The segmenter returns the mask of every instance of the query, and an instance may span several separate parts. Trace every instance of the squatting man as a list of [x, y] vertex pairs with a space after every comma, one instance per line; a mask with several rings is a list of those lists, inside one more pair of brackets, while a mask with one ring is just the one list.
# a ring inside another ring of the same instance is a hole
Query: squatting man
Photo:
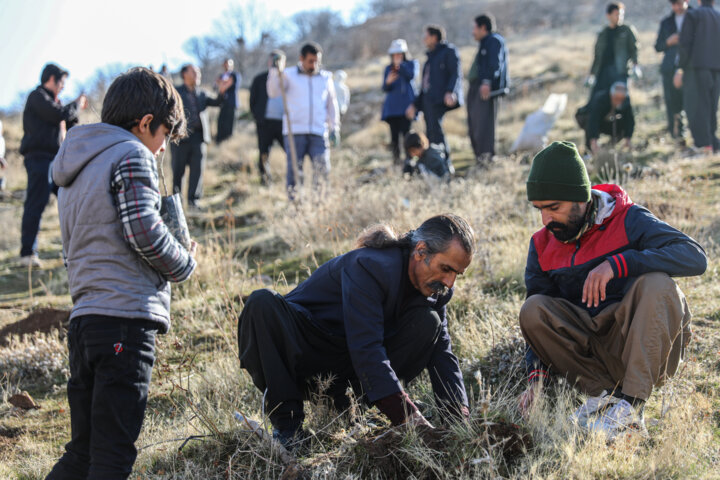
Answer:
[[555, 142], [534, 157], [527, 183], [527, 198], [541, 213], [544, 227], [531, 238], [525, 275], [527, 297], [519, 316], [521, 330], [527, 344], [526, 361], [530, 385], [520, 398], [520, 408], [526, 414], [530, 412], [550, 374], [562, 375], [589, 397], [570, 417], [581, 427], [605, 433], [609, 441], [628, 431], [646, 434], [642, 408], [654, 388], [676, 372], [690, 337], [691, 313], [683, 293], [671, 277], [701, 275], [707, 268], [705, 251], [696, 241], [656, 217], [647, 209], [634, 203], [620, 186], [610, 184], [591, 186], [584, 164], [573, 143]]
[[303, 428], [303, 402], [318, 391], [318, 377], [331, 378], [331, 386], [324, 391], [337, 411], [342, 412], [351, 406], [346, 391], [349, 385], [363, 402], [376, 405], [394, 424], [430, 425], [406, 393], [400, 381], [409, 382], [424, 370], [428, 370], [440, 416], [461, 418], [468, 417], [468, 401], [458, 361], [453, 353], [447, 327], [446, 306], [451, 299], [456, 278], [463, 273], [471, 262], [475, 247], [474, 233], [468, 223], [459, 216], [448, 214], [429, 218], [416, 229], [398, 237], [385, 225], [370, 227], [359, 238], [357, 248], [325, 263], [295, 289], [285, 296], [266, 289], [254, 291], [249, 297], [239, 318], [238, 335], [240, 362], [264, 396], [265, 406], [274, 429], [273, 437], [292, 450], [308, 437]]

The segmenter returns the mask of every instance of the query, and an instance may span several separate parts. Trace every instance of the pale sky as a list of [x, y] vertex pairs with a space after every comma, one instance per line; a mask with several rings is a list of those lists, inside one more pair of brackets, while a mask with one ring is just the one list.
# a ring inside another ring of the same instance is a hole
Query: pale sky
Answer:
[[[249, 0], [180, 0], [166, 1], [144, 0], [123, 0], [115, 3], [99, 0], [0, 0], [0, 98], [0, 108], [6, 108], [18, 102], [19, 95], [37, 86], [43, 66], [50, 61], [71, 72], [61, 97], [64, 101], [71, 100], [79, 94], [80, 85], [91, 78], [98, 67], [114, 64], [152, 65], [157, 69], [166, 62], [172, 70], [191, 58], [182, 50], [183, 43], [190, 37], [212, 34], [214, 21], [219, 20], [231, 5], [244, 5]], [[346, 19], [358, 1], [302, 0], [259, 0], [256, 5], [263, 4], [268, 11], [287, 18], [298, 11], [322, 8], [330, 8], [341, 12]]]

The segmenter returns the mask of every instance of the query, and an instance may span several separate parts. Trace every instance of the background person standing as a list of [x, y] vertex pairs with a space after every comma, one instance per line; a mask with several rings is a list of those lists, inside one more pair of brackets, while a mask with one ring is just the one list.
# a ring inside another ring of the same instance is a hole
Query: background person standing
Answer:
[[714, 0], [699, 0], [700, 7], [687, 12], [680, 38], [678, 69], [675, 76], [675, 86], [683, 89], [683, 99], [689, 125], [696, 147], [708, 153], [720, 151], [720, 142], [717, 136], [717, 117], [718, 99], [720, 95], [720, 55], [717, 50], [720, 45], [720, 13], [714, 9]]
[[490, 161], [495, 153], [495, 126], [500, 96], [498, 92], [493, 96], [491, 92], [497, 92], [508, 86], [507, 71], [508, 53], [504, 38], [497, 33], [492, 31], [494, 21], [487, 15], [481, 15], [475, 18], [473, 29], [473, 38], [479, 42], [479, 48], [468, 75], [468, 80], [470, 84], [467, 98], [468, 122], [469, 135], [476, 160], [481, 164]]
[[216, 143], [219, 144], [223, 141], [232, 136], [235, 120], [235, 112], [238, 106], [237, 95], [237, 88], [241, 81], [240, 75], [233, 70], [234, 64], [233, 59], [226, 59], [223, 64], [224, 72], [216, 79], [216, 87], [220, 96], [223, 100], [220, 110], [217, 123], [217, 128]]
[[38, 257], [37, 235], [39, 231], [42, 214], [48, 202], [50, 194], [54, 188], [51, 184], [48, 173], [50, 164], [58, 150], [67, 130], [78, 123], [78, 111], [87, 107], [86, 95], [81, 94], [75, 101], [65, 106], [61, 104], [58, 96], [64, 87], [68, 72], [49, 62], [44, 68], [41, 75], [41, 84], [28, 97], [23, 114], [23, 126], [24, 132], [19, 151], [24, 157], [24, 163], [27, 173], [27, 190], [22, 219], [20, 263], [25, 266], [30, 265], [40, 267], [41, 263]]
[[679, 39], [686, 13], [689, 7], [686, 0], [670, 0], [672, 12], [661, 21], [655, 48], [657, 52], [663, 52], [664, 54], [660, 69], [663, 81], [663, 87], [667, 118], [668, 130], [672, 138], [679, 139], [683, 138], [683, 123], [682, 119], [683, 101], [682, 90], [674, 86], [673, 79], [677, 64]]
[[284, 111], [282, 97], [268, 98], [267, 83], [268, 73], [275, 59], [285, 58], [283, 51], [275, 50], [270, 55], [268, 59], [268, 69], [255, 77], [251, 85], [249, 102], [251, 111], [256, 124], [256, 131], [259, 152], [258, 167], [261, 184], [265, 185], [271, 181], [271, 175], [269, 167], [269, 151], [275, 141], [285, 150], [282, 130], [283, 126], [282, 122]]
[[383, 78], [383, 90], [386, 94], [382, 109], [382, 120], [388, 124], [390, 128], [393, 159], [395, 165], [400, 165], [401, 148], [405, 138], [410, 130], [412, 120], [406, 117], [405, 113], [410, 105], [414, 102], [416, 95], [415, 77], [418, 66], [416, 61], [409, 58], [407, 43], [404, 39], [397, 39], [392, 41], [388, 53], [390, 57], [390, 64], [385, 67]]
[[444, 146], [446, 157], [450, 162], [450, 151], [442, 127], [443, 118], [446, 112], [458, 108], [464, 104], [462, 88], [462, 73], [459, 54], [455, 46], [447, 42], [444, 29], [436, 25], [430, 25], [425, 28], [423, 40], [427, 48], [427, 61], [423, 67], [421, 91], [416, 99], [406, 112], [408, 118], [413, 119], [418, 111], [422, 111], [425, 120], [427, 137], [432, 144], [439, 144]]

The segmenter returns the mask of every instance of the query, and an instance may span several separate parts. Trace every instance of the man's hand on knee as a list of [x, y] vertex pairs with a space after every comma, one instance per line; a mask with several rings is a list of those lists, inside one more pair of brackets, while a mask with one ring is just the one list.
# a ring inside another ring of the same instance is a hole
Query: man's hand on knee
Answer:
[[606, 287], [609, 281], [614, 277], [614, 273], [609, 261], [606, 260], [599, 265], [590, 272], [587, 277], [583, 287], [583, 291], [582, 302], [586, 304], [588, 308], [593, 307], [597, 307], [600, 303], [606, 299]]

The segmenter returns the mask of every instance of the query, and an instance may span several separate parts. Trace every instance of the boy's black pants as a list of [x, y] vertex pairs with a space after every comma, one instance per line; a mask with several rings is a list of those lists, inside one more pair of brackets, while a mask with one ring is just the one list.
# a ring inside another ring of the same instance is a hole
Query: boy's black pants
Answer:
[[95, 315], [76, 317], [71, 321], [68, 333], [69, 359], [71, 376], [67, 388], [72, 430], [71, 441], [65, 446], [66, 450], [46, 479], [126, 479], [130, 474], [137, 455], [134, 444], [139, 435], [144, 417], [152, 369], [155, 357], [155, 338], [159, 326], [151, 321]]

